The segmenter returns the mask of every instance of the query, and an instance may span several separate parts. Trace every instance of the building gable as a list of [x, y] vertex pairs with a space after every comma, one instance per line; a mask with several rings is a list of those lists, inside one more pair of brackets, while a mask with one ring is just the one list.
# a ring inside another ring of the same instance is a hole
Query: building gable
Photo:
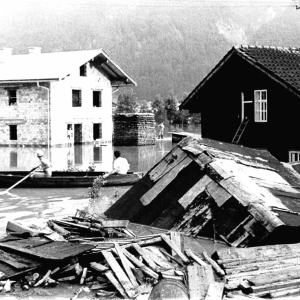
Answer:
[[230, 64], [233, 56], [238, 56], [281, 85], [286, 89], [293, 93], [298, 97], [300, 97], [300, 48], [294, 48], [273, 47], [255, 46], [242, 46], [240, 47], [233, 47], [212, 70], [196, 87], [183, 102], [180, 106], [180, 109], [189, 109], [193, 106], [193, 102], [197, 99], [197, 95], [200, 91], [212, 77], [216, 75], [225, 64]]

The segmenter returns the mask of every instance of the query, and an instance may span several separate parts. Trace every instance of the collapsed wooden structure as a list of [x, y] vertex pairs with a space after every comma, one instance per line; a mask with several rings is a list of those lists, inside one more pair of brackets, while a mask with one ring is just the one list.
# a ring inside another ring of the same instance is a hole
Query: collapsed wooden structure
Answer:
[[155, 123], [154, 114], [150, 113], [130, 113], [126, 114], [115, 114], [113, 117], [114, 126], [113, 133], [113, 144], [120, 146], [127, 146], [150, 145], [154, 145], [156, 137]]
[[248, 148], [232, 144], [228, 144], [207, 139], [187, 137], [174, 148], [159, 162], [136, 184], [105, 212], [106, 216], [113, 219], [126, 219], [138, 223], [166, 229], [170, 229], [195, 236], [201, 236], [218, 237], [233, 246], [246, 247], [266, 244], [293, 243], [300, 241], [299, 227], [300, 223], [300, 178], [298, 173], [287, 165], [280, 162], [267, 151]]

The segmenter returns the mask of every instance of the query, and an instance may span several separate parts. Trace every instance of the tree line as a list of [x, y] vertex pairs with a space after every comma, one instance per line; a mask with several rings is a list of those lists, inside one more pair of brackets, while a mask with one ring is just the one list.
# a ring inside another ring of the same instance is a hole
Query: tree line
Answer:
[[156, 124], [163, 123], [173, 125], [188, 125], [192, 124], [198, 126], [201, 122], [201, 117], [200, 113], [191, 113], [187, 110], [179, 110], [179, 106], [184, 100], [188, 95], [188, 93], [184, 93], [179, 99], [174, 93], [172, 89], [166, 96], [162, 96], [159, 94], [156, 95], [153, 101], [139, 100], [136, 94], [133, 89], [128, 89], [123, 91], [123, 93], [119, 94], [116, 108], [114, 114], [123, 113], [154, 113]]

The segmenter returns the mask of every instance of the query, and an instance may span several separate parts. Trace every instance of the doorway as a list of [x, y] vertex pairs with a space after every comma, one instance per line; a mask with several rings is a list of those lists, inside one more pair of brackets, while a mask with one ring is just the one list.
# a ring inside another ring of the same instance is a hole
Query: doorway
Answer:
[[241, 115], [241, 121], [243, 121], [246, 117], [248, 120], [252, 119], [253, 113], [253, 100], [249, 100], [247, 99], [251, 99], [249, 93], [246, 93], [242, 92], [241, 95], [241, 110], [242, 108]]
[[74, 144], [82, 144], [82, 124], [74, 124]]
[[94, 141], [98, 139], [102, 139], [102, 123], [94, 123], [93, 126], [93, 139]]

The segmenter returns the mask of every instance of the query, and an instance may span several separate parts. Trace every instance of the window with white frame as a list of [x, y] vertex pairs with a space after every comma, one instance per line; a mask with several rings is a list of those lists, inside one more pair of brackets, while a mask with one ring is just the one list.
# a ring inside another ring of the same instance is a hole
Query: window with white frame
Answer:
[[255, 122], [267, 122], [267, 90], [255, 90], [254, 92], [255, 110]]
[[291, 163], [295, 162], [300, 161], [300, 151], [289, 151], [289, 162]]

